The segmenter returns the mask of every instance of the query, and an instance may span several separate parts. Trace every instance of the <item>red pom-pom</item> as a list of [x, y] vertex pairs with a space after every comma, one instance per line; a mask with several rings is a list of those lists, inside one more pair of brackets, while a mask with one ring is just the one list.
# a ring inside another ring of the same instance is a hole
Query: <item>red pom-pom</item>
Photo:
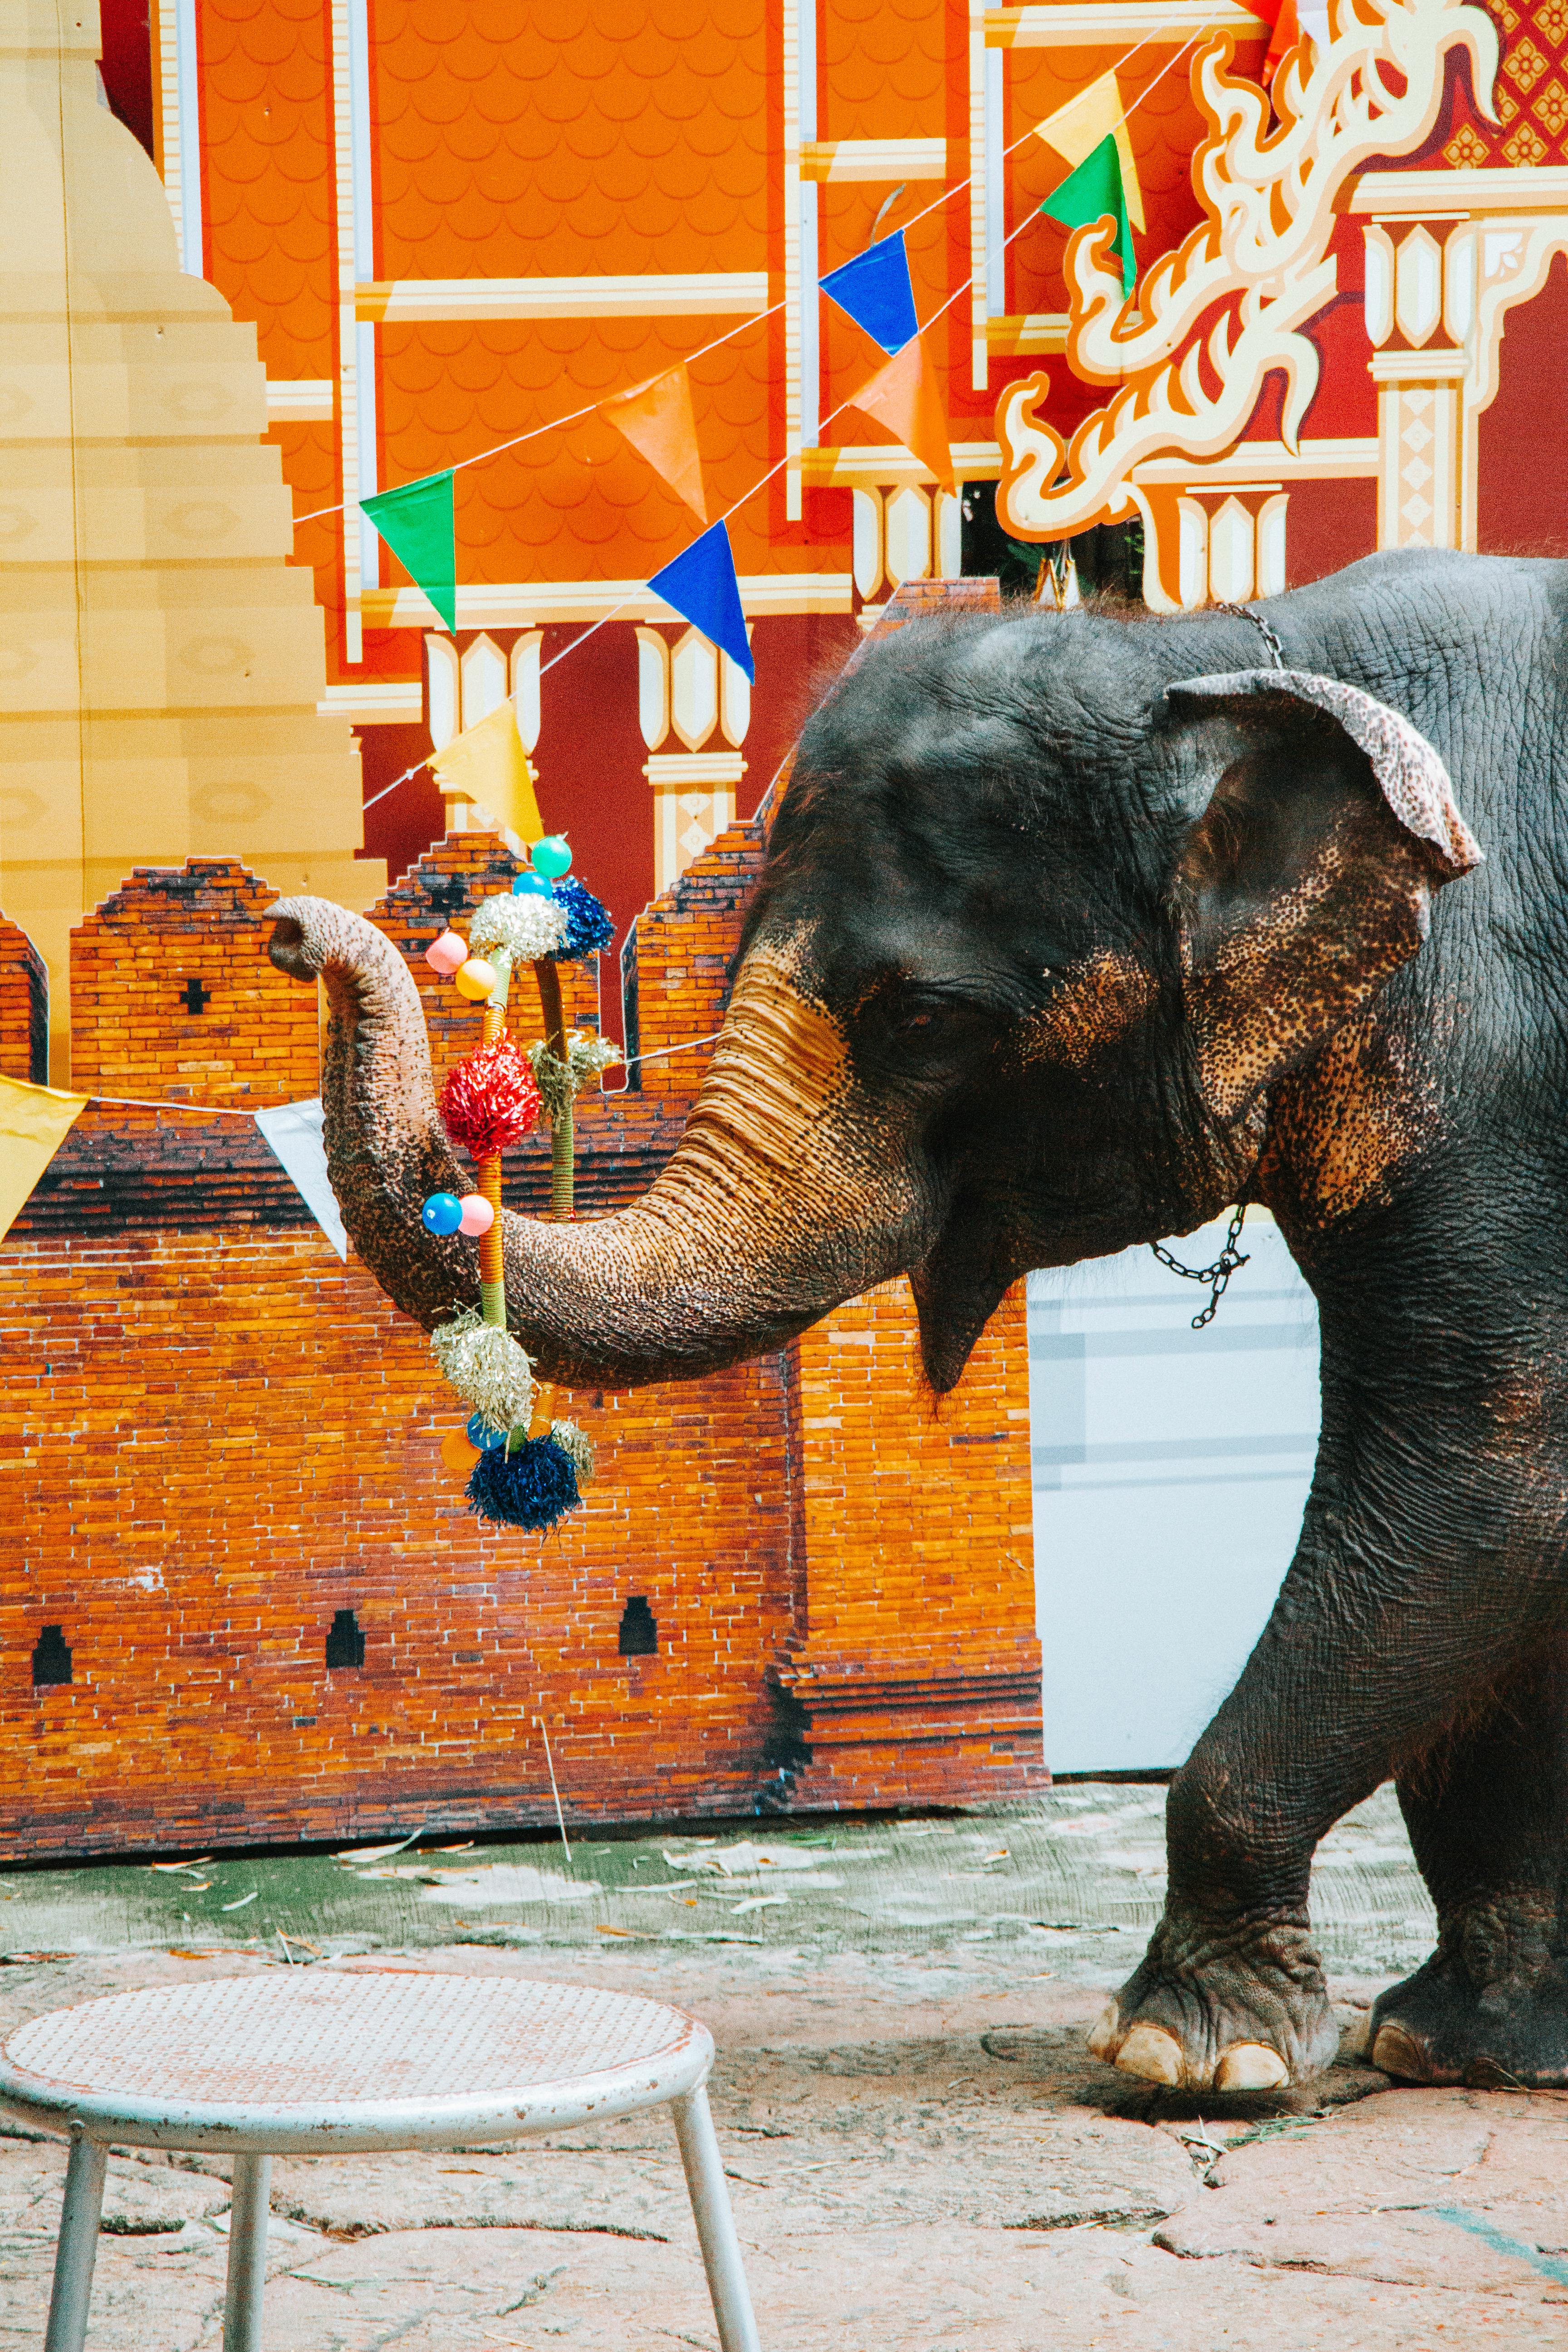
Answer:
[[440, 1097], [440, 1113], [451, 1141], [468, 1150], [477, 1162], [491, 1158], [519, 1141], [537, 1126], [542, 1108], [540, 1093], [529, 1061], [510, 1036], [504, 1034], [479, 1049], [449, 1074]]

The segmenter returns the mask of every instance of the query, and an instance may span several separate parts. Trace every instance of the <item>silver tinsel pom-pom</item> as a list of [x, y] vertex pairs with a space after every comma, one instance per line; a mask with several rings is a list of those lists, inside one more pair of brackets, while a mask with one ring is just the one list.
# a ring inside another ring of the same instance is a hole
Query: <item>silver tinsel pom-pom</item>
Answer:
[[468, 944], [474, 956], [501, 951], [515, 962], [533, 962], [544, 959], [564, 941], [567, 918], [552, 900], [538, 896], [515, 897], [502, 891], [482, 900], [469, 923]]
[[580, 1425], [570, 1420], [552, 1422], [550, 1433], [571, 1460], [580, 1486], [588, 1484], [595, 1474], [596, 1459], [595, 1446]]
[[486, 1323], [471, 1307], [432, 1332], [432, 1345], [445, 1377], [462, 1400], [483, 1415], [493, 1429], [508, 1430], [529, 1422], [532, 1409], [534, 1384], [530, 1359], [519, 1342], [506, 1330]]

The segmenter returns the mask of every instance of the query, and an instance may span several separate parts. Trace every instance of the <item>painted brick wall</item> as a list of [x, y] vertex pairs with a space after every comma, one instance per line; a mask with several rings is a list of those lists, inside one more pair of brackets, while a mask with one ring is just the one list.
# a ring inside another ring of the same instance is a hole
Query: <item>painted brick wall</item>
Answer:
[[939, 1401], [922, 1380], [912, 1298], [902, 1278], [844, 1305], [796, 1342], [797, 1535], [808, 1567], [795, 1636], [776, 1679], [809, 1713], [813, 1766], [796, 1782], [796, 1802], [873, 1804], [941, 1798], [959, 1784], [1008, 1794], [1040, 1779], [1040, 1655], [1035, 1623], [1026, 1317], [1022, 1285], [1010, 1291], [980, 1340], [958, 1390]]
[[763, 853], [763, 827], [754, 820], [731, 825], [689, 865], [674, 886], [650, 905], [637, 920], [636, 1000], [637, 1051], [641, 1057], [633, 1082], [648, 1097], [668, 1098], [696, 1094], [711, 1049], [667, 1055], [661, 1049], [709, 1035], [720, 1027], [729, 998], [728, 968], [738, 940], [742, 911], [761, 868]]
[[47, 1070], [47, 977], [44, 960], [24, 930], [0, 914], [0, 1074], [31, 1083], [45, 1083]]
[[278, 973], [267, 960], [265, 910], [281, 893], [233, 860], [189, 860], [179, 869], [140, 868], [74, 929], [70, 945], [71, 1084], [79, 1092], [250, 1107], [302, 1098], [317, 1093], [320, 1083], [316, 994]]
[[[436, 1819], [460, 1828], [546, 1818], [552, 1801], [535, 1717], [546, 1721], [564, 1801], [574, 1812], [616, 1817], [749, 1809], [763, 1782], [774, 1712], [764, 1674], [789, 1630], [782, 1366], [774, 1357], [692, 1386], [579, 1402], [601, 1446], [602, 1474], [584, 1509], [545, 1539], [479, 1527], [437, 1448], [459, 1414], [438, 1382], [426, 1340], [316, 1234], [245, 1236], [174, 1233], [77, 1244], [36, 1241], [0, 1255], [0, 1341], [12, 1370], [0, 1403], [0, 1460], [22, 1523], [0, 1585], [0, 1733], [15, 1768], [0, 1846], [7, 1853], [344, 1834]], [[70, 1685], [32, 1690], [30, 1654], [46, 1624], [61, 1624], [73, 1656]], [[659, 1630], [658, 1655], [624, 1660], [616, 1650], [620, 1616], [632, 1592], [646, 1595]], [[325, 1634], [342, 1608], [353, 1608], [365, 1642], [363, 1671], [325, 1669]]]

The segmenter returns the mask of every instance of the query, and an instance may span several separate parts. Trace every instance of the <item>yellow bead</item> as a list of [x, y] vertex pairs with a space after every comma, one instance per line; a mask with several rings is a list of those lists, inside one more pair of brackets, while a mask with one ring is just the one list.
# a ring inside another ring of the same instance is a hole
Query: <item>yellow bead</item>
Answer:
[[471, 958], [455, 973], [456, 985], [460, 993], [472, 1000], [480, 1000], [489, 997], [497, 984], [497, 975], [491, 965], [481, 959]]

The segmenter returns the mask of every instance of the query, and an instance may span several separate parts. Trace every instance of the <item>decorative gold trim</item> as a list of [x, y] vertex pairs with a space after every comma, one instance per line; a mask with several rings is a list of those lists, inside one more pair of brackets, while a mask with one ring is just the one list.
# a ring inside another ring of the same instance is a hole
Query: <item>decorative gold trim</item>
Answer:
[[943, 181], [950, 175], [949, 142], [942, 137], [868, 140], [810, 141], [802, 142], [799, 149], [801, 178], [822, 183], [871, 182], [876, 183]]
[[[803, 451], [803, 475], [807, 487], [862, 488], [934, 485], [935, 478], [912, 454], [894, 443], [820, 447]], [[954, 476], [960, 481], [995, 479], [1001, 469], [1001, 450], [995, 442], [952, 444]]]
[[760, 312], [768, 307], [771, 285], [766, 271], [650, 275], [411, 279], [361, 283], [353, 288], [354, 317], [371, 323], [430, 323], [453, 321], [725, 315]]
[[[555, 623], [580, 624], [613, 619], [632, 623], [673, 623], [683, 619], [643, 582], [624, 580], [459, 585], [457, 590], [458, 631], [527, 628]], [[848, 614], [854, 605], [851, 574], [779, 573], [742, 576], [739, 583], [743, 610], [751, 619], [805, 614]], [[363, 599], [364, 625], [369, 628], [426, 628], [437, 624], [434, 609], [416, 587], [367, 591]]]
[[1179, 0], [1089, 0], [1089, 5], [1068, 5], [1068, 0], [1047, 0], [1047, 5], [1006, 7], [989, 18], [985, 31], [986, 46], [1006, 48], [1098, 47], [1125, 42], [1179, 45], [1196, 36], [1221, 31], [1244, 41], [1269, 34], [1268, 23], [1232, 0], [1197, 0], [1197, 5]]

